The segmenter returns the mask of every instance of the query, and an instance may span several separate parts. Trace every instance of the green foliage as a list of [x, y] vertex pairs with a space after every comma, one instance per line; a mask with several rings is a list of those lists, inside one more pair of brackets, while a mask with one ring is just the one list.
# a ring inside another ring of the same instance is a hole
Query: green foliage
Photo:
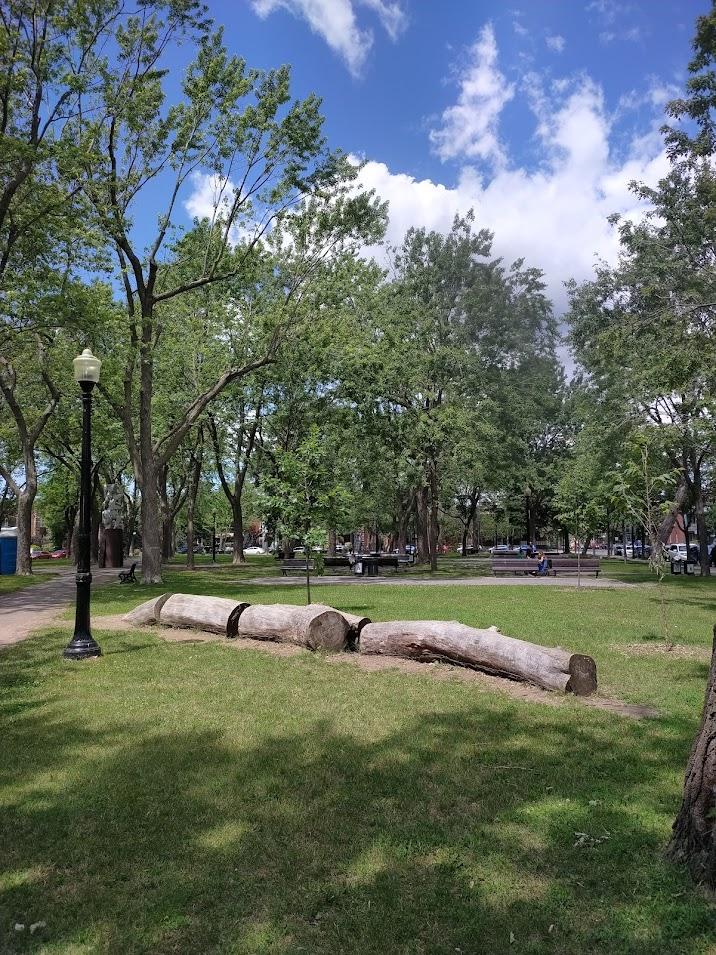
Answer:
[[275, 456], [275, 471], [264, 477], [261, 486], [261, 494], [266, 512], [287, 537], [300, 541], [308, 550], [324, 544], [328, 528], [340, 524], [350, 501], [349, 490], [336, 466], [336, 460], [330, 447], [316, 425], [312, 425], [307, 434], [294, 450], [278, 451]]

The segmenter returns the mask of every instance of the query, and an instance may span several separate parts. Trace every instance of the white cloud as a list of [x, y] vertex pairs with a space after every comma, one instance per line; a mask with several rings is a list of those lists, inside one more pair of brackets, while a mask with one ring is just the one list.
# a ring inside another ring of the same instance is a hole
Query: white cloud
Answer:
[[406, 25], [406, 16], [400, 3], [395, 0], [251, 0], [254, 11], [263, 19], [279, 9], [284, 9], [307, 22], [313, 31], [324, 38], [330, 47], [343, 58], [353, 76], [359, 75], [373, 43], [373, 33], [368, 29], [362, 29], [358, 24], [355, 7], [361, 4], [373, 10], [391, 39], [395, 40]]
[[489, 160], [500, 166], [504, 161], [504, 152], [497, 135], [497, 126], [500, 114], [505, 105], [514, 95], [514, 87], [506, 82], [505, 78], [497, 68], [497, 46], [493, 27], [488, 23], [482, 30], [478, 39], [471, 48], [468, 66], [459, 78], [460, 91], [456, 103], [443, 111], [441, 127], [430, 132], [430, 139], [442, 161], [459, 157]]
[[548, 34], [545, 39], [546, 44], [549, 49], [560, 54], [564, 49], [566, 44], [565, 38], [560, 35], [552, 35]]
[[[214, 174], [195, 172], [191, 176], [192, 191], [183, 203], [185, 210], [192, 219], [207, 219], [213, 222], [227, 215], [235, 194], [236, 186], [231, 180]], [[229, 232], [229, 241], [234, 244], [246, 239], [252, 239], [261, 232], [263, 223], [252, 220], [242, 220], [234, 222]]]
[[538, 89], [529, 102], [536, 116], [535, 136], [544, 159], [537, 169], [499, 167], [491, 177], [483, 177], [471, 164], [464, 164], [454, 187], [393, 172], [382, 162], [368, 161], [361, 173], [362, 183], [390, 201], [388, 243], [399, 246], [407, 228], [413, 225], [448, 232], [454, 215], [474, 208], [478, 227], [488, 227], [495, 232], [494, 252], [510, 262], [519, 257], [544, 270], [548, 291], [559, 315], [566, 307], [565, 279], [583, 280], [592, 276], [596, 256], [614, 263], [618, 249], [618, 231], [606, 219], [614, 211], [638, 220], [644, 209], [628, 188], [632, 180], [656, 183], [669, 169], [660, 137], [649, 134], [633, 140], [624, 156], [615, 155], [610, 145], [612, 126], [600, 88], [585, 77], [556, 93], [553, 86], [548, 94]]
[[516, 35], [523, 37], [528, 35], [529, 31], [521, 22], [518, 18], [520, 14], [515, 13], [512, 22], [513, 29]]

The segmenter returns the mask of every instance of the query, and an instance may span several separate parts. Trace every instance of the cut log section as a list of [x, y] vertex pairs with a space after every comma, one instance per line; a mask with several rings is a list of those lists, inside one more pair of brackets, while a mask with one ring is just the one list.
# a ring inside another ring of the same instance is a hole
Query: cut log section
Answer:
[[122, 618], [125, 622], [136, 625], [152, 625], [158, 623], [161, 609], [172, 594], [166, 593], [142, 603], [126, 614]]
[[159, 621], [162, 626], [197, 629], [215, 633], [231, 638], [238, 636], [239, 618], [250, 604], [219, 597], [186, 594], [173, 594], [161, 607]]
[[360, 650], [361, 654], [383, 654], [429, 661], [442, 661], [460, 664], [494, 674], [532, 683], [547, 689], [584, 695], [595, 693], [597, 686], [596, 665], [591, 657], [571, 653], [560, 648], [548, 648], [500, 634], [496, 629], [475, 629], [454, 621], [392, 621], [367, 624], [361, 631]]
[[345, 617], [338, 611], [322, 605], [299, 606], [278, 604], [270, 605], [252, 605], [242, 613], [239, 622], [239, 637], [295, 644], [312, 650], [321, 649], [339, 651], [347, 648], [349, 625]]
[[347, 640], [348, 648], [352, 650], [356, 649], [359, 642], [361, 632], [365, 626], [371, 622], [370, 618], [356, 615], [324, 605], [316, 604], [309, 605], [315, 608], [321, 607], [326, 610], [334, 610], [340, 614], [346, 621], [348, 625], [348, 629]]

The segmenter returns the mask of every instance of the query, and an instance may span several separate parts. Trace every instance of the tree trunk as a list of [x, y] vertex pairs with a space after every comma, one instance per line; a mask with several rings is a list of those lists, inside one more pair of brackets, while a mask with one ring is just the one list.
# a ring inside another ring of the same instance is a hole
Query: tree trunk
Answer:
[[462, 541], [462, 556], [465, 557], [467, 553], [467, 543], [468, 537], [469, 523], [465, 523], [463, 526]]
[[438, 546], [440, 529], [439, 524], [439, 492], [437, 468], [437, 464], [433, 458], [430, 463], [430, 509], [429, 532], [430, 562], [431, 571], [437, 571], [437, 566]]
[[314, 649], [342, 650], [347, 648], [349, 625], [346, 619], [339, 611], [319, 605], [303, 606], [272, 604], [270, 605], [252, 605], [243, 612], [239, 621], [239, 637], [289, 643]]
[[232, 563], [235, 567], [246, 563], [246, 559], [244, 554], [243, 541], [244, 530], [243, 527], [243, 514], [241, 496], [230, 498], [232, 513], [233, 544], [232, 559]]
[[657, 537], [658, 541], [662, 547], [665, 546], [676, 522], [679, 514], [682, 510], [688, 496], [689, 490], [688, 482], [683, 473], [680, 477], [674, 499], [667, 513], [662, 520], [658, 528]]
[[195, 536], [194, 527], [195, 508], [202, 468], [202, 457], [201, 434], [199, 434], [198, 443], [198, 450], [192, 456], [192, 464], [187, 499], [187, 544], [186, 567], [193, 570], [195, 566], [194, 551]]
[[141, 531], [142, 537], [142, 573], [144, 583], [161, 583], [162, 562], [161, 557], [161, 531], [159, 501], [159, 497], [155, 482], [149, 477], [142, 491]]
[[421, 486], [416, 493], [416, 521], [417, 543], [417, 563], [424, 563], [428, 561], [430, 552], [428, 536], [428, 490], [426, 486]]
[[16, 574], [23, 576], [32, 576], [32, 563], [30, 555], [32, 511], [36, 488], [36, 483], [34, 488], [25, 489], [16, 497], [17, 555]]
[[174, 524], [175, 518], [173, 513], [167, 511], [162, 507], [163, 514], [162, 523], [162, 557], [165, 562], [174, 557]]
[[405, 502], [401, 501], [399, 509], [397, 531], [396, 547], [400, 555], [406, 555], [407, 535], [411, 512], [411, 501]]
[[700, 564], [702, 576], [710, 576], [710, 558], [708, 544], [708, 532], [705, 509], [705, 504], [701, 471], [701, 463], [699, 462], [694, 469], [694, 476], [693, 481], [694, 487], [695, 509]]
[[453, 621], [392, 621], [385, 623], [372, 623], [365, 626], [361, 632], [360, 649], [361, 654], [384, 654], [428, 661], [438, 660], [461, 664], [495, 674], [533, 683], [547, 689], [587, 696], [596, 691], [596, 667], [592, 658], [555, 648], [548, 648], [502, 635], [495, 629], [475, 629]]
[[154, 451], [152, 426], [153, 368], [154, 327], [152, 302], [142, 302], [141, 336], [139, 362], [140, 366], [139, 387], [139, 442], [140, 472], [138, 476], [142, 497], [141, 518], [142, 552], [142, 574], [144, 583], [151, 584], [161, 583], [162, 563], [161, 519], [159, 487], [160, 468]]
[[329, 528], [328, 533], [328, 540], [327, 557], [336, 557], [336, 537], [337, 537], [335, 528]]
[[667, 851], [672, 860], [686, 864], [695, 880], [716, 886], [716, 625], [713, 632], [712, 653], [705, 698], [700, 725], [693, 744], [687, 765], [681, 806], [673, 826], [673, 832]]

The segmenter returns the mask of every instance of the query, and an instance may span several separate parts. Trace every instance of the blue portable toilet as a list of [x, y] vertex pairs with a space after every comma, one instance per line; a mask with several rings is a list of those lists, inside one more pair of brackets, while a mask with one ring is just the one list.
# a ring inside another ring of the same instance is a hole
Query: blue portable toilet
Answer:
[[17, 553], [17, 530], [14, 528], [0, 532], [0, 575], [10, 575], [16, 573]]

